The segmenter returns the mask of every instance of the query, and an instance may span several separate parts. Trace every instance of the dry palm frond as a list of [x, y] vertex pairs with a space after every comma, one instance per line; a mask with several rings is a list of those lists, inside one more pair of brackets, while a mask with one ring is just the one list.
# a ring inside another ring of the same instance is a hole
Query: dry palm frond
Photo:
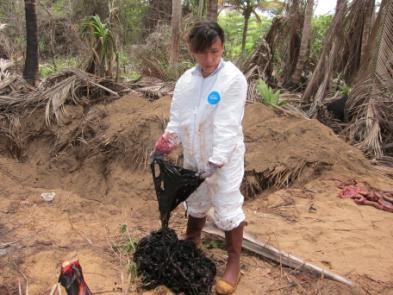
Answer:
[[254, 170], [246, 171], [243, 179], [242, 190], [246, 198], [250, 199], [252, 198], [266, 189], [271, 188], [277, 189], [287, 187], [300, 178], [307, 168], [311, 168], [311, 174], [314, 175], [318, 173], [323, 169], [329, 168], [331, 164], [321, 161], [309, 162], [311, 161], [302, 160], [292, 167], [288, 167], [287, 165], [281, 164], [265, 169], [264, 171], [258, 172]]
[[346, 108], [351, 119], [347, 131], [350, 141], [358, 146], [369, 156], [379, 158], [384, 155], [384, 143], [388, 144], [393, 142], [393, 37], [393, 1], [382, 1], [380, 12], [370, 39], [368, 49], [368, 58], [369, 62], [364, 65], [358, 78], [358, 82], [354, 85], [349, 97]]
[[[54, 116], [57, 122], [61, 122], [62, 117], [63, 107], [67, 102], [76, 103], [80, 102], [85, 97], [92, 99], [109, 94], [113, 97], [118, 98], [118, 93], [102, 85], [103, 80], [76, 69], [69, 69], [49, 78], [41, 85], [40, 89], [34, 89], [30, 94], [24, 93], [18, 93], [15, 95], [4, 95], [0, 96], [0, 110], [7, 112], [23, 111], [32, 108], [41, 107], [45, 106], [45, 116], [47, 124], [51, 123]], [[126, 88], [119, 85], [116, 85], [120, 88]], [[104, 79], [105, 83], [108, 81]]]
[[347, 129], [348, 136], [351, 143], [357, 146], [369, 156], [379, 158], [384, 154], [382, 146], [384, 142], [389, 142], [393, 140], [393, 136], [392, 132], [393, 128], [393, 92], [387, 88], [377, 79], [362, 81], [354, 86], [347, 103], [349, 111], [349, 115], [352, 119]]
[[19, 117], [11, 115], [5, 115], [0, 118], [0, 136], [4, 141], [4, 147], [6, 151], [14, 158], [21, 160], [23, 156], [24, 146], [24, 140], [21, 134], [21, 123]]
[[51, 114], [54, 114], [57, 122], [61, 122], [62, 118], [61, 116], [64, 110], [64, 105], [68, 99], [70, 99], [77, 104], [78, 98], [75, 93], [77, 80], [77, 76], [71, 76], [56, 84], [54, 87], [50, 88], [43, 93], [43, 96], [47, 102], [46, 104], [45, 117], [48, 126], [51, 122]]
[[14, 65], [14, 63], [12, 61], [0, 58], [0, 81], [10, 76], [8, 69]]
[[79, 158], [84, 158], [85, 154], [96, 154], [100, 151], [98, 147], [101, 143], [106, 141], [106, 139], [102, 132], [108, 127], [102, 123], [102, 119], [107, 115], [103, 110], [92, 109], [86, 114], [78, 124], [74, 124], [72, 128], [65, 130], [61, 128], [57, 131], [55, 144], [51, 152], [54, 155], [59, 153], [66, 148], [70, 146], [75, 147], [79, 147], [85, 145], [85, 148], [80, 148], [79, 153], [84, 155], [79, 155]]
[[174, 82], [166, 82], [158, 78], [152, 77], [143, 77], [131, 86], [131, 87], [139, 92], [140, 92], [147, 98], [152, 100], [157, 99], [163, 96], [170, 95], [172, 95], [174, 90], [175, 84]]
[[240, 66], [241, 70], [245, 73], [245, 75], [248, 80], [253, 79], [262, 79], [266, 81], [268, 80], [266, 73], [266, 71], [272, 59], [271, 52], [269, 45], [264, 38], [262, 39], [259, 44], [256, 48], [251, 56]]
[[10, 43], [6, 34], [3, 32], [7, 26], [7, 24], [1, 23], [0, 24], [0, 59], [8, 59], [10, 58], [11, 48]]

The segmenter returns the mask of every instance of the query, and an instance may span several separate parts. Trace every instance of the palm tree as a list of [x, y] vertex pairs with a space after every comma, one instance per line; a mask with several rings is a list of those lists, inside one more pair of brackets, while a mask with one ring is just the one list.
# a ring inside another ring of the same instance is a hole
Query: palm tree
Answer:
[[230, 0], [226, 5], [227, 8], [233, 9], [237, 10], [241, 12], [244, 18], [242, 36], [241, 50], [241, 54], [244, 55], [245, 51], [246, 41], [247, 37], [249, 20], [253, 13], [258, 20], [260, 20], [257, 10], [260, 9], [269, 11], [275, 14], [279, 13], [284, 7], [286, 1], [274, 0]]
[[306, 8], [305, 12], [303, 28], [301, 42], [295, 70], [291, 77], [291, 83], [295, 84], [295, 85], [299, 83], [305, 64], [306, 60], [306, 56], [308, 49], [312, 29], [311, 28], [311, 23], [313, 12], [314, 0], [307, 0]]
[[303, 104], [313, 103], [309, 111], [309, 115], [316, 115], [320, 106], [323, 104], [323, 100], [327, 96], [332, 77], [337, 73], [348, 84], [352, 84], [362, 64], [367, 64], [367, 60], [365, 56], [363, 42], [367, 42], [368, 37], [370, 34], [370, 30], [367, 24], [371, 24], [371, 18], [373, 14], [374, 0], [353, 0], [348, 7], [347, 0], [338, 0], [337, 3], [336, 13], [333, 19], [325, 40], [323, 49], [319, 61], [303, 94], [302, 100]]
[[[380, 158], [387, 154], [393, 155], [393, 116], [393, 65], [392, 61], [393, 51], [393, 1], [389, 0], [382, 0], [378, 16], [369, 39], [367, 48], [357, 80], [350, 93], [346, 107], [348, 117], [351, 118], [350, 124], [348, 130], [348, 135], [351, 143], [355, 144], [367, 154], [371, 157]], [[393, 158], [390, 158], [390, 162], [393, 162]]]
[[24, 71], [23, 75], [26, 81], [35, 86], [38, 74], [38, 59], [39, 61], [38, 52], [38, 34], [37, 23], [36, 4], [36, 0], [25, 0], [25, 7], [26, 29], [26, 57]]
[[218, 7], [218, 0], [208, 0], [207, 17], [209, 20], [213, 21], [217, 21]]
[[171, 48], [169, 61], [170, 65], [175, 66], [178, 62], [179, 56], [179, 52], [180, 30], [180, 25], [181, 21], [182, 9], [181, 0], [172, 0], [172, 16], [171, 25], [172, 29], [171, 44]]
[[99, 76], [112, 76], [112, 69], [113, 61], [115, 58], [118, 67], [118, 54], [115, 40], [110, 29], [106, 24], [101, 22], [100, 16], [91, 16], [84, 19], [81, 28], [82, 32], [82, 36], [90, 40], [92, 52], [87, 63], [86, 67], [86, 71], [90, 73], [95, 74]]
[[335, 62], [338, 58], [338, 53], [343, 45], [344, 41], [342, 37], [345, 17], [347, 14], [347, 0], [337, 0], [336, 13], [332, 21], [324, 42], [324, 46], [318, 62], [303, 94], [302, 99], [302, 104], [307, 104], [312, 103], [312, 104], [309, 110], [309, 115], [314, 116], [317, 112], [328, 89], [333, 71]]
[[289, 81], [291, 76], [295, 69], [300, 46], [300, 37], [301, 27], [303, 22], [302, 20], [300, 0], [290, 0], [287, 4], [287, 20], [289, 28], [288, 29], [288, 36], [286, 37], [288, 41], [288, 45], [286, 51], [286, 57], [285, 64], [283, 68], [283, 81], [285, 82]]

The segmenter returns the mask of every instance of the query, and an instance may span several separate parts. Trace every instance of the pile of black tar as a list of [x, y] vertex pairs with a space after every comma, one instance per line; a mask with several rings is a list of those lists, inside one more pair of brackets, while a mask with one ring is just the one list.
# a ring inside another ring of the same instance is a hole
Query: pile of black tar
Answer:
[[193, 294], [197, 295], [210, 294], [212, 285], [216, 274], [216, 267], [212, 260], [206, 257], [202, 251], [196, 248], [192, 241], [184, 240], [178, 240], [177, 236], [174, 230], [166, 228], [153, 232], [148, 236], [144, 237], [138, 244], [133, 257], [137, 267], [138, 275], [142, 276], [143, 287], [147, 289], [151, 289], [163, 284], [176, 293]]

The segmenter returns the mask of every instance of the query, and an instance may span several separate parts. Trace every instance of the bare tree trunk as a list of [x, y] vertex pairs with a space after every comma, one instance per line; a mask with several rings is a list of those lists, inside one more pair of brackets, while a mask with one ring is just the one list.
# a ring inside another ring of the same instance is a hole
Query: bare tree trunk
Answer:
[[374, 14], [375, 4], [375, 0], [369, 0], [367, 9], [365, 13], [364, 27], [363, 28], [362, 41], [361, 52], [360, 63], [361, 65], [364, 60], [367, 48], [369, 38], [371, 33], [372, 27], [372, 22]]
[[198, 16], [201, 20], [203, 18], [205, 5], [205, 0], [199, 0], [198, 5]]
[[306, 56], [308, 49], [309, 43], [311, 36], [311, 30], [312, 32], [311, 23], [313, 12], [314, 0], [308, 0], [305, 12], [304, 23], [303, 27], [301, 43], [299, 51], [299, 53], [295, 70], [291, 77], [291, 82], [297, 84], [299, 83], [304, 67], [306, 60]]
[[241, 51], [241, 55], [244, 56], [245, 52], [246, 41], [247, 37], [248, 27], [249, 19], [251, 15], [251, 9], [246, 9], [244, 12], [244, 23], [242, 35]]
[[335, 71], [341, 73], [344, 80], [347, 84], [351, 84], [353, 81], [361, 65], [364, 61], [367, 44], [367, 39], [369, 38], [371, 27], [371, 22], [374, 0], [353, 0], [348, 9], [348, 14], [345, 18], [343, 26], [343, 37], [346, 41], [343, 45], [342, 50], [342, 56], [337, 57], [336, 60]]
[[341, 6], [342, 5], [348, 1], [346, 0], [337, 0], [336, 3], [335, 14], [337, 14], [339, 10], [339, 9]]
[[171, 19], [172, 35], [171, 46], [170, 59], [169, 61], [170, 65], [174, 65], [178, 63], [179, 57], [179, 49], [180, 31], [181, 15], [182, 9], [181, 0], [172, 0], [172, 21]]
[[26, 57], [24, 71], [23, 75], [26, 81], [35, 86], [38, 74], [38, 32], [37, 25], [36, 4], [36, 0], [25, 0], [25, 7], [26, 29]]
[[311, 78], [307, 85], [302, 97], [302, 103], [312, 103], [309, 112], [309, 116], [314, 116], [316, 113], [324, 97], [329, 85], [329, 81], [337, 55], [339, 49], [343, 46], [341, 38], [342, 34], [344, 20], [347, 9], [347, 2], [342, 0], [338, 0], [339, 5], [336, 9], [336, 13], [333, 19], [326, 38], [324, 47], [317, 65], [314, 70]]
[[289, 34], [289, 40], [285, 65], [284, 71], [284, 78], [283, 76], [284, 83], [290, 80], [290, 78], [295, 68], [299, 51], [299, 45], [300, 39], [299, 41], [300, 25], [299, 4], [299, 0], [292, 0], [289, 4], [289, 27], [290, 25]]
[[218, 1], [216, 0], [208, 0], [208, 6], [207, 15], [209, 20], [213, 21], [217, 21], [217, 15], [218, 5]]

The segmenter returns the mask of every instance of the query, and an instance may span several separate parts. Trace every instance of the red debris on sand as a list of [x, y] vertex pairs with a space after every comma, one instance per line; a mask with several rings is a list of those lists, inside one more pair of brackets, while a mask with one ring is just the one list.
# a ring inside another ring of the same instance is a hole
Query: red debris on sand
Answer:
[[61, 272], [59, 277], [59, 281], [66, 290], [68, 295], [93, 295], [93, 294], [88, 287], [84, 279], [81, 266], [77, 258], [71, 261], [72, 262], [66, 261], [61, 265]]
[[335, 179], [337, 187], [341, 189], [338, 197], [344, 198], [348, 198], [353, 199], [356, 204], [361, 205], [367, 205], [375, 207], [375, 208], [393, 213], [393, 192], [383, 191], [378, 190], [372, 187], [367, 183], [359, 183], [355, 180], [352, 180], [345, 182]]

